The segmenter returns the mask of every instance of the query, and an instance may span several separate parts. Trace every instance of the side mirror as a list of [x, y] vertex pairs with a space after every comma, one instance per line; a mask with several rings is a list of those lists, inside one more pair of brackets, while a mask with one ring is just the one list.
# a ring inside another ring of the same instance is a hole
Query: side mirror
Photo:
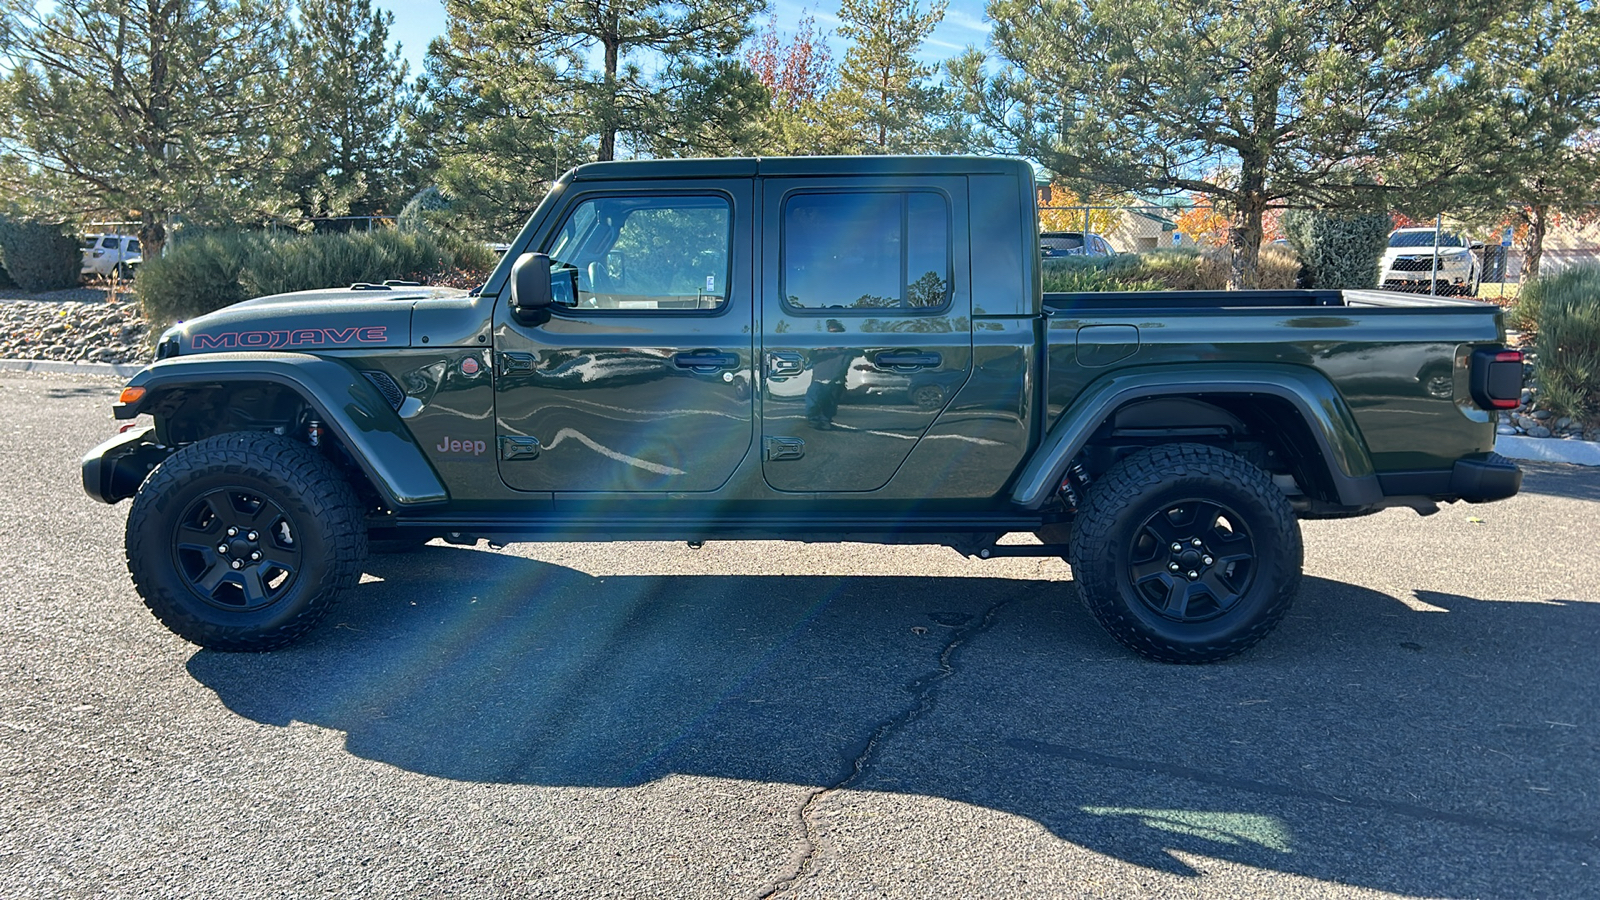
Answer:
[[553, 304], [553, 295], [549, 256], [543, 253], [523, 253], [514, 264], [511, 273], [511, 291], [510, 304], [512, 312], [520, 318], [541, 313]]

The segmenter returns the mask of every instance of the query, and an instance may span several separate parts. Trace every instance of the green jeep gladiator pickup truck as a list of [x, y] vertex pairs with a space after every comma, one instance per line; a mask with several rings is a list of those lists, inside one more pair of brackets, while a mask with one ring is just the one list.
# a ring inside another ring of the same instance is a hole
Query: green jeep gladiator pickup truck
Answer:
[[[1516, 405], [1522, 381], [1521, 354], [1506, 348], [1498, 310], [1476, 302], [1360, 290], [1042, 294], [1033, 169], [1020, 160], [888, 157], [605, 162], [582, 166], [559, 179], [484, 286], [472, 293], [395, 283], [258, 298], [183, 323], [161, 336], [157, 361], [131, 379], [114, 409], [117, 419], [148, 418], [88, 453], [81, 468], [87, 493], [110, 504], [132, 496], [125, 547], [134, 585], [160, 621], [191, 642], [223, 650], [277, 649], [306, 633], [358, 579], [368, 547], [401, 548], [424, 542], [769, 539], [941, 544], [978, 558], [1028, 554], [1066, 557], [1080, 598], [1116, 639], [1143, 656], [1181, 663], [1224, 659], [1258, 642], [1284, 617], [1303, 567], [1298, 517], [1352, 516], [1400, 505], [1431, 513], [1440, 501], [1490, 502], [1518, 491], [1520, 469], [1493, 453], [1496, 409]], [[1020, 531], [1040, 543], [999, 542]]]

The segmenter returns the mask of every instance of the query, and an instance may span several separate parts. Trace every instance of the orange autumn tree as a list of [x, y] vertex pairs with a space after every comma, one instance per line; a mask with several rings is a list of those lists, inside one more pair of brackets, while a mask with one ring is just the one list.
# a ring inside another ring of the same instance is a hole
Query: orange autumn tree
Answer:
[[[1229, 230], [1232, 220], [1232, 214], [1202, 194], [1190, 194], [1192, 205], [1177, 214], [1174, 219], [1178, 232], [1187, 236], [1198, 245], [1206, 247], [1226, 247], [1229, 242]], [[1274, 207], [1266, 210], [1263, 215], [1263, 240], [1270, 242], [1283, 236], [1281, 221], [1283, 212], [1281, 208]]]
[[1087, 196], [1056, 180], [1039, 193], [1039, 219], [1041, 232], [1085, 230], [1086, 212], [1089, 232], [1105, 236], [1117, 230], [1123, 222], [1124, 209], [1138, 204], [1134, 198], [1124, 194], [1091, 194]]

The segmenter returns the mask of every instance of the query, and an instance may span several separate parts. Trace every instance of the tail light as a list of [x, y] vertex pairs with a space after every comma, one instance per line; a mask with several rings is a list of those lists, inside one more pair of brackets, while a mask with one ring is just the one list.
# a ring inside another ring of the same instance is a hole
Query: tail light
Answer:
[[1473, 400], [1482, 408], [1495, 410], [1516, 408], [1519, 404], [1523, 382], [1523, 355], [1521, 351], [1496, 348], [1484, 348], [1473, 352], [1470, 373], [1470, 389]]

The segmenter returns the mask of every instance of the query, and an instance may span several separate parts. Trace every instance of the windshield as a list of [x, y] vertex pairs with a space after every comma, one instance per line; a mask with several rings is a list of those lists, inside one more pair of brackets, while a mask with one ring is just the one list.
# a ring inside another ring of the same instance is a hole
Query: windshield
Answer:
[[[1419, 232], [1395, 232], [1390, 235], [1389, 247], [1433, 247], [1436, 232], [1430, 231]], [[1449, 232], [1439, 233], [1438, 245], [1442, 247], [1462, 247], [1467, 246], [1460, 236]]]

